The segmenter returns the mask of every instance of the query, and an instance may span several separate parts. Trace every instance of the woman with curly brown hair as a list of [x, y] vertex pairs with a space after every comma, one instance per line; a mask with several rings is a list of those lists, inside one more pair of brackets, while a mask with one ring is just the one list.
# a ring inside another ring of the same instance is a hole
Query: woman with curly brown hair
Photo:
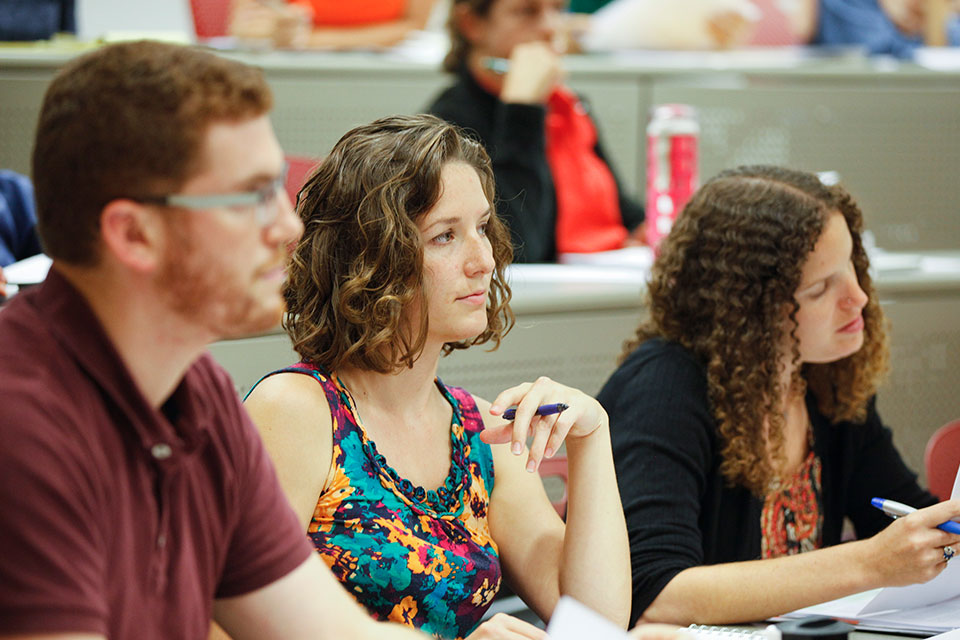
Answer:
[[[758, 165], [722, 172], [695, 193], [663, 245], [649, 284], [650, 317], [626, 346], [623, 360], [598, 397], [610, 415], [616, 467], [631, 547], [633, 582], [632, 620], [715, 623], [757, 620], [871, 588], [927, 581], [944, 569], [958, 538], [934, 526], [960, 514], [960, 503], [946, 502], [893, 522], [869, 503], [874, 495], [922, 507], [936, 502], [902, 461], [876, 411], [874, 396], [888, 363], [884, 319], [868, 271], [868, 259], [861, 240], [862, 213], [842, 187], [826, 187], [813, 174]], [[851, 519], [860, 540], [839, 546], [844, 517]]]
[[[541, 618], [548, 619], [561, 594], [569, 594], [624, 626], [629, 608], [629, 566], [625, 527], [617, 493], [606, 414], [594, 398], [544, 377], [506, 390], [490, 403], [436, 378], [441, 355], [484, 342], [496, 346], [513, 322], [504, 271], [512, 256], [509, 234], [493, 210], [493, 174], [482, 146], [438, 118], [427, 115], [385, 118], [347, 133], [306, 183], [297, 202], [306, 230], [296, 249], [285, 288], [288, 311], [284, 322], [302, 362], [264, 378], [246, 401], [276, 464], [280, 480], [319, 553], [346, 587], [375, 617], [404, 623], [444, 638], [546, 638], [542, 629], [502, 614], [480, 624], [503, 578]], [[570, 489], [566, 525], [553, 509], [535, 472], [542, 458], [552, 456], [566, 441]], [[548, 402], [568, 405], [560, 414], [538, 416], [533, 411]], [[501, 417], [510, 405], [517, 405], [515, 421]]]

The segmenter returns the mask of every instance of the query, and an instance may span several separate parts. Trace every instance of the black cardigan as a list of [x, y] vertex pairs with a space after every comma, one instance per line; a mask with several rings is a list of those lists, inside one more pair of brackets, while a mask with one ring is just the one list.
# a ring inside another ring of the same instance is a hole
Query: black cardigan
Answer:
[[[677, 573], [692, 566], [760, 559], [762, 502], [742, 486], [730, 487], [720, 473], [719, 435], [709, 408], [705, 367], [691, 352], [677, 344], [654, 338], [641, 345], [616, 371], [597, 396], [609, 414], [617, 475], [630, 541], [633, 582], [631, 626]], [[920, 507], [936, 503], [936, 498], [918, 486], [915, 474], [908, 469], [893, 445], [891, 432], [882, 423], [871, 400], [865, 425], [843, 422], [833, 425], [819, 412], [812, 394], [807, 394], [807, 405], [814, 431], [814, 449], [822, 464], [823, 545], [840, 544], [844, 516], [851, 518], [858, 538], [870, 537], [892, 521], [870, 504], [871, 497], [884, 497]]]
[[[546, 154], [545, 106], [501, 103], [498, 97], [484, 90], [464, 67], [457, 75], [457, 81], [438, 96], [429, 107], [428, 111], [475, 134], [485, 147], [492, 160], [497, 192], [496, 211], [510, 228], [516, 253], [515, 262], [550, 262], [556, 259], [555, 229], [556, 219], [556, 199], [553, 181]], [[644, 220], [644, 210], [625, 194], [611, 167], [617, 186], [620, 211], [625, 227], [632, 230]], [[610, 166], [600, 144], [598, 134], [597, 155]]]

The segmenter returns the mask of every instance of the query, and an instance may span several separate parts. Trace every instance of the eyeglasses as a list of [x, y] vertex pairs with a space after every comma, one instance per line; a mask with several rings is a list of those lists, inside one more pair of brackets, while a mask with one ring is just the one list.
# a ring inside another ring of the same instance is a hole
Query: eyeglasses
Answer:
[[160, 196], [148, 196], [131, 198], [141, 203], [195, 210], [223, 208], [246, 212], [252, 209], [257, 223], [262, 228], [269, 226], [277, 219], [279, 210], [278, 203], [278, 195], [285, 187], [288, 166], [285, 162], [280, 174], [263, 187], [250, 191], [198, 195], [180, 194], [171, 194]]

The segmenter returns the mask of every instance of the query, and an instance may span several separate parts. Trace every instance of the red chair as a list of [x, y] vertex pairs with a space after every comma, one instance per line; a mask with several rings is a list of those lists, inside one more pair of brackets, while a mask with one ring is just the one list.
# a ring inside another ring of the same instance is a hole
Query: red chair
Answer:
[[285, 158], [288, 165], [288, 171], [285, 183], [285, 188], [292, 204], [296, 205], [298, 193], [309, 175], [319, 162], [318, 158], [304, 156], [286, 155]]
[[190, 0], [196, 35], [202, 39], [226, 36], [228, 32], [231, 0]]
[[563, 489], [562, 496], [558, 499], [551, 502], [561, 518], [565, 518], [566, 512], [568, 495], [567, 491], [568, 477], [568, 462], [566, 456], [557, 455], [552, 458], [545, 458], [541, 460], [539, 471], [541, 479], [556, 477], [561, 478], [563, 485]]
[[939, 428], [929, 439], [925, 451], [924, 460], [929, 491], [942, 500], [949, 500], [960, 461], [960, 418], [946, 424]]

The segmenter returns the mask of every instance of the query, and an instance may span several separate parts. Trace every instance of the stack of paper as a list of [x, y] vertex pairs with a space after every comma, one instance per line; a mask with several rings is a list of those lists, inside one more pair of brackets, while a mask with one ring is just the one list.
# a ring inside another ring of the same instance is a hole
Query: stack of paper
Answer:
[[41, 283], [45, 278], [52, 262], [50, 258], [43, 254], [39, 254], [12, 264], [4, 268], [3, 272], [8, 283], [16, 285], [31, 285]]
[[[940, 576], [927, 583], [905, 587], [895, 587], [864, 592], [822, 604], [798, 610], [782, 617], [787, 619], [815, 615], [823, 615], [844, 620], [856, 625], [857, 630], [868, 631], [936, 634], [960, 628], [960, 564], [951, 564]], [[926, 590], [915, 589], [918, 587], [930, 587]], [[933, 590], [939, 591], [936, 595], [932, 595]], [[940, 587], [946, 591], [939, 592]]]
[[[843, 619], [856, 624], [859, 630], [889, 632], [907, 632], [931, 634], [941, 633], [960, 628], [960, 561], [955, 560], [948, 563], [947, 568], [935, 578], [925, 583], [901, 587], [890, 587], [865, 592], [796, 611], [783, 617], [790, 618], [812, 615], [823, 615]], [[960, 498], [960, 472], [957, 473], [950, 499]]]
[[547, 630], [550, 640], [582, 640], [586, 638], [593, 640], [625, 640], [629, 637], [626, 632], [605, 618], [569, 596], [562, 596], [559, 601], [551, 617]]

